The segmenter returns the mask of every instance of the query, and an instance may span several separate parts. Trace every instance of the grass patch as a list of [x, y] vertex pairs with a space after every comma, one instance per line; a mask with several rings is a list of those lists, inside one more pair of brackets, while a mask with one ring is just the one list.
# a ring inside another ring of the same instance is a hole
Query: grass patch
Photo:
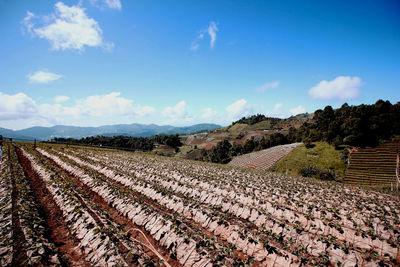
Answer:
[[303, 145], [297, 147], [289, 154], [280, 160], [270, 169], [271, 171], [286, 174], [293, 176], [297, 176], [301, 175], [301, 170], [309, 166], [311, 166], [322, 171], [330, 171], [335, 173], [338, 177], [342, 178], [344, 177], [346, 165], [341, 159], [341, 151], [335, 150], [334, 146], [324, 142], [316, 142], [314, 147], [308, 149]]
[[235, 124], [229, 127], [228, 131], [233, 135], [237, 135], [244, 129], [249, 125], [246, 124], [238, 123], [236, 124]]
[[269, 120], [265, 120], [267, 121], [262, 121], [253, 125], [249, 125], [246, 129], [247, 130], [260, 130], [271, 129], [271, 121]]

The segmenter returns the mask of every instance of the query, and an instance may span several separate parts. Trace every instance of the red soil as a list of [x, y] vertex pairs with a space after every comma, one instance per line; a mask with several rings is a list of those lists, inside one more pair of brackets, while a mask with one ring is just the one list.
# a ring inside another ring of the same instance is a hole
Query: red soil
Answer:
[[76, 249], [78, 245], [78, 242], [75, 237], [71, 235], [65, 221], [63, 219], [63, 214], [60, 208], [58, 207], [51, 194], [46, 187], [44, 183], [33, 169], [28, 159], [23, 154], [19, 148], [15, 148], [20, 161], [25, 171], [26, 177], [28, 178], [35, 197], [38, 201], [43, 209], [46, 217], [46, 222], [51, 230], [50, 232], [55, 244], [64, 260], [68, 262], [68, 265], [75, 266], [90, 266], [90, 264], [84, 260], [85, 256], [84, 252]]
[[[113, 221], [117, 223], [125, 226], [124, 230], [128, 233], [129, 232], [131, 238], [134, 238], [144, 244], [149, 245], [144, 236], [137, 231], [131, 231], [136, 229], [141, 231], [146, 234], [147, 239], [151, 242], [151, 244], [167, 261], [171, 266], [180, 266], [178, 262], [170, 257], [168, 251], [160, 246], [156, 240], [149, 234], [148, 235], [144, 227], [140, 227], [136, 225], [127, 218], [119, 214], [119, 212], [114, 208], [108, 205], [108, 203], [99, 195], [95, 192], [91, 190], [88, 186], [84, 184], [74, 175], [62, 169], [57, 163], [50, 159], [48, 159], [53, 165], [58, 167], [60, 172], [62, 172], [66, 174], [73, 179], [75, 183], [91, 197], [93, 202], [97, 204], [102, 210], [107, 210], [108, 214]], [[148, 250], [145, 252], [150, 256], [159, 259], [152, 251]]]

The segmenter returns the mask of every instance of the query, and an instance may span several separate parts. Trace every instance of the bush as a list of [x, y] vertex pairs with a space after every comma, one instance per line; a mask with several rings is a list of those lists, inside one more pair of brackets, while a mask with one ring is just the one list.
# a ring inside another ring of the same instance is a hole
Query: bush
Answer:
[[332, 171], [329, 170], [325, 171], [320, 171], [316, 178], [323, 180], [335, 180], [337, 179], [337, 175]]
[[335, 172], [331, 170], [322, 170], [316, 167], [311, 165], [306, 165], [308, 166], [303, 167], [300, 172], [303, 177], [311, 177], [323, 180], [336, 180], [337, 178], [337, 176]]
[[349, 150], [346, 148], [342, 150], [341, 155], [341, 159], [346, 165], [346, 167], [348, 162]]
[[313, 166], [309, 165], [308, 165], [304, 167], [303, 167], [300, 172], [300, 174], [304, 177], [312, 177], [320, 173], [319, 169]]
[[311, 139], [307, 138], [304, 140], [305, 147], [308, 149], [315, 147], [315, 143], [314, 145], [311, 141]]

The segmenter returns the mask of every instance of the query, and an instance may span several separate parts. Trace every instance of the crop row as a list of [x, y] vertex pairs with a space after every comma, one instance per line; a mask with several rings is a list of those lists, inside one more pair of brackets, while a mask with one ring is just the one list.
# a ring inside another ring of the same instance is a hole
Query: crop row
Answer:
[[1, 164], [0, 183], [0, 203], [1, 207], [0, 218], [1, 237], [0, 244], [0, 264], [3, 265], [36, 265], [59, 264], [61, 259], [58, 254], [54, 244], [49, 235], [45, 219], [41, 214], [40, 207], [35, 200], [34, 195], [29, 182], [26, 178], [23, 167], [19, 164], [17, 155], [14, 149], [11, 145], [5, 145], [3, 149]]
[[[212, 186], [206, 181], [199, 181], [190, 177], [177, 174], [173, 169], [159, 168], [147, 169], [148, 166], [143, 167], [143, 163], [135, 165], [133, 161], [118, 160], [114, 153], [113, 157], [107, 157], [107, 162], [104, 155], [97, 156], [93, 155], [80, 156], [83, 160], [72, 156], [63, 154], [78, 163], [88, 166], [110, 177], [132, 185], [132, 181], [122, 175], [117, 175], [104, 166], [112, 166], [117, 173], [129, 173], [137, 179], [145, 180], [147, 186], [151, 185], [154, 195], [160, 192], [170, 195], [169, 206], [173, 209], [181, 209], [190, 205], [185, 199], [189, 199], [200, 207], [202, 211], [207, 211], [207, 205], [213, 208], [208, 214], [214, 214], [223, 201], [220, 211], [246, 220], [259, 226], [258, 233], [263, 233], [271, 235], [277, 239], [282, 236], [286, 244], [303, 244], [308, 253], [320, 257], [326, 254], [332, 259], [343, 262], [350, 261], [358, 261], [362, 258], [367, 261], [386, 257], [390, 259], [396, 256], [397, 249], [381, 240], [362, 235], [343, 226], [344, 230], [332, 224], [326, 226], [322, 220], [303, 216], [296, 213], [289, 209], [277, 209], [268, 202], [266, 208], [259, 209], [260, 203], [246, 203], [247, 206], [242, 203], [247, 196], [239, 193], [240, 199], [236, 198], [235, 192], [218, 188], [217, 185]], [[168, 206], [165, 196], [158, 201], [164, 201]], [[196, 210], [195, 215], [190, 217], [199, 219]], [[186, 210], [186, 214], [191, 214], [191, 210]], [[92, 163], [87, 163], [88, 158]], [[221, 194], [215, 194], [215, 190]], [[303, 220], [303, 226], [299, 219]], [[235, 224], [231, 227], [235, 230]], [[161, 184], [164, 188], [157, 186]], [[133, 185], [137, 185], [137, 180]], [[203, 213], [203, 217], [208, 215]], [[135, 188], [140, 191], [140, 188]]]

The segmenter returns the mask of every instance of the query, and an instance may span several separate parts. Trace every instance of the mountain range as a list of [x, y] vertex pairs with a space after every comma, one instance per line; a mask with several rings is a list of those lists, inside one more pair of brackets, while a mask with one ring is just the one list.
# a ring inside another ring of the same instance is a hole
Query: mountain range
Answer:
[[37, 126], [19, 130], [12, 130], [4, 128], [0, 128], [0, 135], [5, 137], [26, 139], [49, 140], [56, 137], [69, 138], [74, 138], [78, 139], [84, 137], [101, 135], [106, 136], [116, 136], [120, 135], [136, 137], [145, 137], [160, 134], [191, 134], [193, 133], [221, 128], [221, 126], [216, 124], [199, 124], [183, 127], [178, 127], [167, 125], [161, 126], [154, 124], [140, 124], [135, 123], [131, 124], [124, 124], [108, 125], [96, 127], [86, 127], [72, 126], [58, 125], [50, 127], [45, 127]]

